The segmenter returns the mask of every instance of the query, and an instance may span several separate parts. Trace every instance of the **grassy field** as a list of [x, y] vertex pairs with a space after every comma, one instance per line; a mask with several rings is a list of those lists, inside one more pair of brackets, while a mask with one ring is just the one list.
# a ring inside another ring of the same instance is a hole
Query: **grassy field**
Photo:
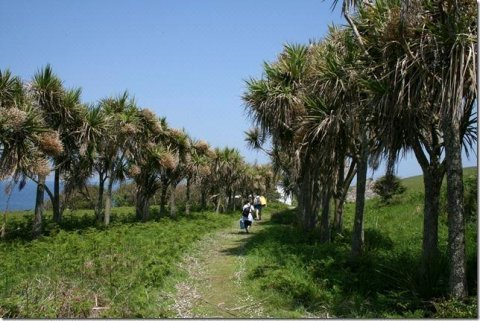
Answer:
[[24, 236], [30, 229], [30, 215], [12, 215], [10, 219], [9, 230], [14, 230], [6, 241], [0, 243], [0, 316], [11, 318], [33, 318], [110, 317], [135, 318], [148, 317], [152, 318], [165, 317], [169, 303], [167, 298], [164, 294], [180, 276], [176, 264], [193, 243], [207, 234], [219, 229], [232, 220], [232, 216], [212, 213], [194, 213], [188, 217], [182, 217], [176, 220], [166, 218], [144, 224], [134, 222], [134, 210], [130, 208], [115, 208], [113, 214], [114, 222], [108, 229], [95, 227], [92, 211], [77, 211], [66, 215], [63, 230], [50, 223], [47, 224], [46, 236], [33, 241]]
[[[223, 254], [216, 257], [215, 268], [235, 272], [235, 267], [221, 266], [241, 261], [248, 294], [262, 304], [265, 315], [278, 318], [318, 317], [363, 318], [477, 318], [477, 215], [470, 215], [467, 219], [466, 234], [469, 299], [463, 303], [446, 299], [448, 278], [446, 251], [447, 241], [446, 214], [441, 212], [439, 231], [439, 243], [442, 254], [435, 271], [426, 279], [420, 279], [418, 271], [422, 240], [423, 201], [421, 176], [403, 180], [408, 191], [386, 206], [377, 199], [367, 200], [365, 215], [365, 253], [359, 261], [350, 261], [350, 246], [354, 207], [353, 203], [346, 204], [344, 232], [335, 236], [331, 244], [320, 244], [318, 231], [307, 234], [295, 228], [295, 211], [277, 203], [270, 203], [259, 229], [254, 229], [248, 238], [239, 237], [241, 251], [230, 253], [239, 258], [222, 261]], [[75, 317], [144, 318], [173, 317], [171, 295], [175, 290], [175, 285], [187, 278], [177, 264], [202, 240], [210, 234], [229, 235], [230, 239], [218, 239], [215, 248], [225, 248], [237, 242], [231, 229], [238, 224], [239, 214], [195, 213], [175, 219], [165, 218], [144, 223], [135, 222], [133, 208], [115, 208], [110, 228], [96, 227], [93, 212], [85, 210], [67, 212], [62, 226], [55, 225], [47, 218], [45, 235], [37, 240], [29, 239], [32, 213], [9, 215], [7, 240], [0, 241], [0, 317], [21, 318], [71, 318]], [[466, 194], [473, 195], [471, 182], [475, 175], [474, 169], [468, 169], [465, 176]], [[222, 300], [221, 290], [229, 288], [224, 284], [217, 290]], [[208, 293], [216, 293], [214, 289], [208, 289]]]
[[[284, 210], [273, 215], [268, 226], [247, 244], [248, 265], [252, 289], [258, 297], [266, 298], [275, 311], [268, 311], [270, 315], [278, 317], [297, 317], [304, 316], [362, 318], [473, 318], [477, 317], [477, 228], [476, 215], [467, 221], [466, 237], [469, 292], [470, 298], [465, 303], [446, 299], [448, 278], [446, 250], [447, 240], [446, 213], [441, 213], [439, 230], [439, 244], [442, 255], [435, 270], [428, 278], [422, 280], [418, 274], [422, 240], [423, 208], [422, 182], [421, 177], [406, 179], [407, 192], [389, 205], [384, 205], [377, 199], [367, 200], [365, 215], [365, 253], [359, 262], [351, 262], [349, 258], [354, 209], [354, 203], [349, 203], [346, 207], [344, 232], [335, 236], [334, 244], [319, 244], [317, 232], [306, 234], [294, 228], [294, 210]], [[472, 169], [468, 169], [466, 177], [477, 173]]]

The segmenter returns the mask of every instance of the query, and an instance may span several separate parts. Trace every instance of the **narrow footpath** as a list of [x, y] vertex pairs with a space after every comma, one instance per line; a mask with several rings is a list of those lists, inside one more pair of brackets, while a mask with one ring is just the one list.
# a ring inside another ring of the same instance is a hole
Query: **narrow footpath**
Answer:
[[180, 265], [188, 274], [187, 279], [176, 285], [176, 293], [174, 297], [173, 313], [179, 318], [267, 318], [262, 300], [257, 300], [250, 295], [248, 289], [248, 283], [246, 279], [246, 260], [243, 254], [245, 250], [245, 245], [250, 238], [264, 228], [262, 223], [266, 220], [254, 221], [250, 234], [246, 234], [244, 230], [240, 230], [237, 220], [230, 226], [198, 242], [192, 254], [186, 255]]

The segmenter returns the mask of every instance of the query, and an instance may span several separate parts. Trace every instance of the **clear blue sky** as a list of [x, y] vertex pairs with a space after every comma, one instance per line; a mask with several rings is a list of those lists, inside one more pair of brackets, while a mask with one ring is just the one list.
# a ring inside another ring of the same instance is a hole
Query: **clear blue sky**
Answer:
[[[307, 43], [312, 39], [321, 39], [325, 34], [329, 24], [344, 24], [338, 8], [332, 12], [330, 5], [334, 1], [308, 0], [275, 1], [271, 0], [106, 0], [45, 0], [41, 1], [3, 0], [0, 4], [0, 39], [3, 44], [0, 53], [0, 69], [9, 69], [24, 79], [30, 79], [38, 69], [50, 63], [67, 87], [81, 87], [83, 91], [82, 101], [93, 103], [102, 98], [128, 90], [135, 98], [140, 107], [152, 109], [158, 116], [166, 116], [170, 126], [186, 129], [194, 138], [208, 140], [213, 146], [238, 148], [249, 162], [267, 162], [267, 156], [248, 150], [244, 142], [244, 133], [251, 125], [244, 112], [241, 96], [245, 88], [243, 80], [261, 75], [263, 61], [273, 61], [285, 43]], [[421, 173], [414, 161], [406, 159], [399, 168], [399, 175], [404, 177]]]

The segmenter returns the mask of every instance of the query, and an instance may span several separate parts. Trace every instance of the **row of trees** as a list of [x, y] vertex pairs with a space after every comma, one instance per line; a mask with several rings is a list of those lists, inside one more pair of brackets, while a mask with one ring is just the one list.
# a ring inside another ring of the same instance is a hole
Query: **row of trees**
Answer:
[[[48, 65], [35, 74], [31, 82], [24, 82], [7, 70], [0, 72], [0, 179], [11, 179], [13, 184], [18, 183], [21, 189], [29, 179], [37, 184], [33, 233], [36, 237], [42, 233], [42, 222], [44, 215], [44, 193], [48, 194], [52, 205], [54, 222], [61, 223], [62, 214], [72, 195], [80, 193], [87, 199], [91, 197], [87, 183], [93, 177], [98, 183], [96, 198], [95, 214], [98, 221], [108, 225], [110, 221], [112, 202], [112, 193], [115, 183], [130, 179], [135, 183], [135, 207], [137, 219], [144, 221], [149, 220], [151, 198], [159, 191], [161, 195], [160, 215], [166, 215], [167, 197], [170, 193], [170, 215], [176, 216], [175, 189], [183, 181], [186, 185], [187, 202], [186, 213], [190, 213], [190, 190], [193, 184], [199, 188], [202, 196], [201, 207], [205, 208], [207, 200], [216, 195], [215, 201], [217, 210], [234, 208], [233, 197], [238, 194], [245, 196], [263, 191], [274, 184], [274, 178], [268, 166], [248, 165], [237, 150], [230, 148], [211, 148], [206, 141], [192, 139], [185, 131], [169, 127], [165, 118], [159, 118], [151, 110], [139, 108], [133, 98], [126, 92], [116, 97], [109, 97], [90, 105], [81, 103], [81, 89], [65, 89], [59, 77], [53, 73], [52, 68]], [[54, 185], [52, 190], [45, 184], [46, 178], [53, 173]], [[4, 223], [2, 233], [6, 233]]]
[[[334, 200], [333, 230], [342, 230], [343, 206], [348, 188], [356, 174], [356, 202], [351, 252], [353, 260], [361, 255], [364, 241], [363, 222], [366, 178], [368, 166], [376, 167], [383, 158], [387, 161], [387, 175], [393, 174], [397, 159], [404, 153], [412, 150], [422, 169], [425, 184], [422, 271], [426, 276], [438, 259], [438, 226], [440, 190], [443, 178], [447, 176], [448, 250], [451, 295], [458, 298], [467, 297], [461, 148], [469, 149], [476, 142], [475, 116], [473, 105], [476, 97], [475, 42], [476, 35], [475, 6], [472, 1], [428, 0], [416, 0], [405, 2], [397, 0], [379, 0], [374, 2], [345, 1], [342, 8], [349, 26], [341, 28], [331, 27], [324, 40], [306, 45], [286, 45], [276, 62], [264, 64], [264, 75], [258, 79], [250, 79], [243, 97], [247, 110], [257, 127], [247, 132], [247, 140], [252, 147], [262, 149], [267, 139], [271, 139], [270, 155], [275, 168], [283, 174], [287, 185], [299, 200], [298, 223], [306, 230], [312, 230], [319, 223], [323, 241], [330, 241], [329, 210], [330, 199]], [[352, 16], [351, 3], [356, 5]]]

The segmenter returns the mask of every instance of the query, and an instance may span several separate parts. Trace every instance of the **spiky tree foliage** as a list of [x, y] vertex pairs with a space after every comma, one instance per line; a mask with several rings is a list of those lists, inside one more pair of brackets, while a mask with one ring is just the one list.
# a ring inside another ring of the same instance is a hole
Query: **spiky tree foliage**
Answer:
[[[9, 70], [0, 71], [0, 179], [12, 178], [14, 183], [20, 182], [20, 189], [26, 184], [26, 175], [43, 177], [49, 174], [49, 167], [45, 156], [56, 154], [62, 147], [57, 137], [46, 125], [38, 108], [33, 106], [19, 77], [13, 76]], [[34, 226], [34, 235], [39, 235], [41, 231], [43, 213], [42, 208], [38, 207], [35, 213]], [[5, 213], [1, 234], [5, 235], [6, 217]]]
[[0, 159], [0, 178], [5, 178], [11, 176], [18, 180], [23, 171], [27, 170], [33, 166], [36, 160], [34, 157], [38, 152], [38, 148], [41, 136], [46, 134], [49, 130], [43, 121], [38, 109], [34, 108], [26, 95], [22, 82], [19, 77], [13, 76], [9, 70], [0, 71]]

